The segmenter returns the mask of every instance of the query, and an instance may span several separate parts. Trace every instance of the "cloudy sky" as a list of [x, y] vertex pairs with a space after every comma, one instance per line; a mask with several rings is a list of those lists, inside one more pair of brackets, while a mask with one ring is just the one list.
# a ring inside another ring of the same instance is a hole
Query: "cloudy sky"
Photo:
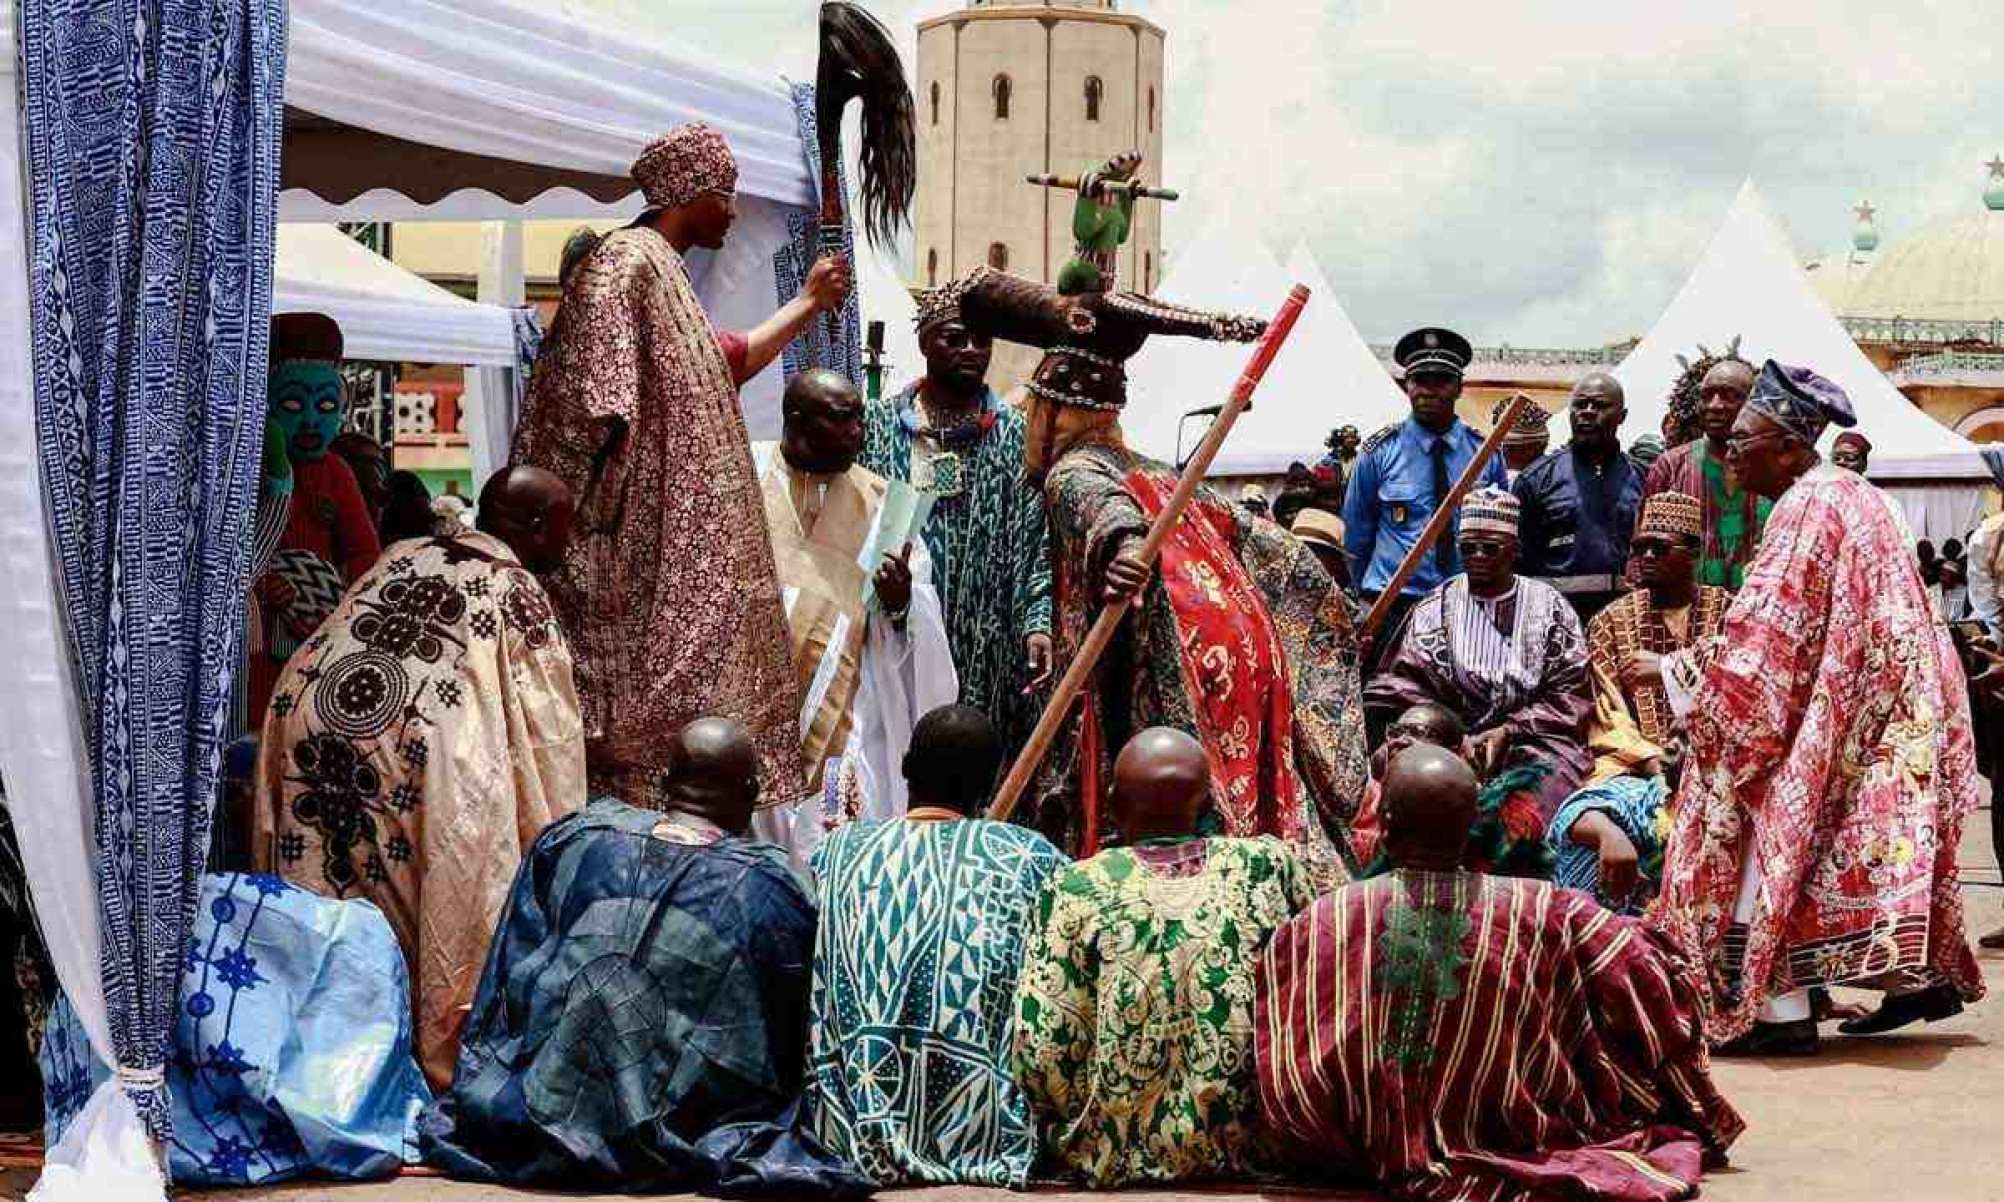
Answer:
[[[1867, 198], [1877, 207], [1883, 242], [1980, 204], [1985, 160], [2004, 150], [2004, 58], [1994, 0], [1679, 0], [1660, 4], [1503, 1], [1442, 5], [1380, 0], [1315, 4], [1277, 0], [1123, 0], [1120, 6], [1168, 30], [1165, 175], [1187, 198], [1172, 209], [1165, 239], [1172, 274], [1177, 237], [1191, 234], [1210, 204], [1228, 201], [1265, 230], [1278, 256], [1300, 235], [1309, 239], [1355, 322], [1374, 341], [1429, 321], [1456, 325], [1479, 342], [1580, 347], [1641, 334], [1674, 293], [1743, 178], [1752, 174], [1806, 257], [1849, 245], [1852, 204]], [[814, 5], [807, 0], [560, 0], [566, 8], [710, 48], [741, 63], [812, 77]], [[951, 0], [870, 0], [910, 49], [916, 20], [961, 7]]]

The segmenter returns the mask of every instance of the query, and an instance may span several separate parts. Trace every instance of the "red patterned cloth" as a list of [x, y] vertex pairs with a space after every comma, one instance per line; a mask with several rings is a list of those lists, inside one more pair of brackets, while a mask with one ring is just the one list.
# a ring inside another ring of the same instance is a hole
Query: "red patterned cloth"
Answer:
[[[1135, 603], [1086, 692], [1084, 703], [1052, 743], [1026, 810], [1030, 821], [1071, 854], [1089, 855], [1112, 833], [1103, 801], [1113, 758], [1129, 735], [1150, 725], [1171, 725], [1203, 741], [1217, 782], [1211, 805], [1217, 833], [1234, 836], [1277, 835], [1297, 843], [1319, 880], [1329, 882], [1341, 868], [1332, 837], [1343, 840], [1362, 791], [1366, 768], [1355, 642], [1346, 601], [1305, 545], [1208, 488], [1201, 489], [1163, 547], [1159, 572]], [[1168, 466], [1114, 446], [1088, 445], [1066, 452], [1046, 479], [1057, 598], [1057, 663], [1076, 655], [1100, 609], [1098, 589], [1106, 563], [1146, 532], [1179, 477]]]
[[[1764, 999], [1813, 984], [1863, 983], [1906, 970], [1932, 970], [1974, 1000], [1984, 987], [1967, 941], [1955, 860], [1962, 826], [1978, 799], [1966, 681], [1946, 629], [1938, 623], [1910, 551], [1905, 525], [1886, 496], [1854, 474], [1828, 467], [1813, 469], [1776, 502], [1755, 557], [1717, 637], [1665, 660], [1666, 680], [1689, 725], [1692, 757], [1673, 805], [1675, 815], [1656, 918], [1690, 955], [1706, 964], [1713, 1039], [1724, 1041], [1748, 1029]], [[1749, 840], [1762, 883], [1748, 931], [1742, 984], [1734, 998], [1724, 951]]]
[[1470, 1200], [1582, 1198], [1667, 1202], [1694, 1194], [1707, 1151], [1724, 1152], [1744, 1125], [1712, 1083], [1691, 971], [1649, 927], [1606, 911], [1584, 894], [1528, 879], [1399, 870], [1328, 894], [1275, 932], [1261, 957], [1255, 979], [1255, 1052], [1263, 1117], [1302, 1166], [1320, 1174], [1371, 1179], [1399, 1200]]
[[[1236, 525], [1213, 497], [1195, 500], [1187, 513], [1193, 520], [1179, 521], [1161, 545], [1158, 569], [1179, 623], [1181, 675], [1193, 698], [1193, 712], [1211, 769], [1212, 797], [1226, 831], [1232, 835], [1272, 834], [1292, 840], [1301, 836], [1300, 785], [1292, 763], [1292, 701], [1285, 670], [1286, 654], [1261, 594], [1230, 548]], [[1160, 515], [1176, 481], [1158, 480], [1141, 464], [1127, 473], [1127, 484], [1150, 524]]]

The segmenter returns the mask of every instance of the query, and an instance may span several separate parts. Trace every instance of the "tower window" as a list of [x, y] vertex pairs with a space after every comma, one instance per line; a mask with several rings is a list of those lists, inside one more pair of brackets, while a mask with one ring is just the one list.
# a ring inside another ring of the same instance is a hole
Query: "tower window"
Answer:
[[987, 262], [992, 269], [999, 271], [1007, 271], [1009, 264], [1009, 252], [1007, 246], [1000, 242], [994, 242], [988, 247]]
[[1013, 87], [1010, 77], [1006, 74], [999, 74], [994, 77], [992, 88], [996, 120], [1005, 120], [1009, 119]]
[[938, 263], [938, 254], [936, 248], [929, 248], [927, 255], [927, 267], [928, 287], [937, 287]]
[[930, 98], [930, 116], [931, 124], [937, 126], [939, 119], [939, 110], [941, 94], [941, 89], [938, 82], [934, 81], [930, 86], [929, 94]]
[[1087, 77], [1084, 83], [1085, 117], [1088, 122], [1096, 122], [1100, 120], [1101, 103], [1104, 89], [1102, 79], [1095, 75]]
[[1143, 291], [1148, 293], [1152, 288], [1152, 252], [1144, 252]]
[[1156, 94], [1152, 85], [1147, 91], [1147, 108], [1148, 112], [1147, 127], [1149, 132], [1154, 132], [1156, 125]]

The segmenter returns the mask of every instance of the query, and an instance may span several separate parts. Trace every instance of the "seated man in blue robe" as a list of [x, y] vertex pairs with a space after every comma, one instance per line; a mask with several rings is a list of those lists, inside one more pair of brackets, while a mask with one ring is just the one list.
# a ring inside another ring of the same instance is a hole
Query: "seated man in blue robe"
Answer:
[[[390, 1176], [417, 1159], [417, 1121], [431, 1095], [414, 1059], [408, 973], [394, 933], [381, 912], [368, 902], [328, 900], [264, 874], [205, 875], [175, 1017], [167, 1080], [174, 1118], [168, 1158], [174, 1184], [210, 1186], [270, 1184], [301, 1176], [358, 1179]], [[110, 1072], [94, 1053], [82, 1022], [60, 995], [40, 1049], [49, 1145], [54, 1147]]]
[[603, 799], [548, 826], [524, 860], [488, 954], [451, 1088], [422, 1119], [425, 1159], [454, 1176], [521, 1185], [642, 1192], [688, 1190], [795, 1197], [866, 1193], [869, 1185], [794, 1124], [807, 1055], [807, 1017], [817, 911], [783, 849], [745, 838], [758, 796], [757, 748], [745, 726], [708, 717], [689, 724], [671, 741], [660, 812]]

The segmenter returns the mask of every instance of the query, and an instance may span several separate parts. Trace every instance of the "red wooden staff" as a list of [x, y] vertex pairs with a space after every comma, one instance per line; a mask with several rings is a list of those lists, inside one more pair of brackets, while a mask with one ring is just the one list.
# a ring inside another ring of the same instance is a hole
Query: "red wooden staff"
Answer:
[[1421, 562], [1443, 535], [1454, 514], [1489, 462], [1500, 450], [1503, 441], [1522, 412], [1531, 402], [1527, 395], [1520, 393], [1511, 398], [1477, 452], [1431, 517], [1368, 613], [1361, 627], [1362, 642], [1367, 646], [1372, 642], [1392, 607]]
[[[1151, 525], [1138, 553], [1143, 563], [1152, 566], [1162, 544], [1190, 502], [1233, 424], [1250, 402], [1252, 394], [1297, 321], [1311, 294], [1305, 286], [1296, 284], [1268, 326], [1224, 407], [1182, 472], [1177, 487]], [[1105, 605], [1054, 691], [1026, 745], [1003, 782], [989, 810], [990, 819], [1007, 820], [1067, 714], [1135, 599], [1130, 596]]]

